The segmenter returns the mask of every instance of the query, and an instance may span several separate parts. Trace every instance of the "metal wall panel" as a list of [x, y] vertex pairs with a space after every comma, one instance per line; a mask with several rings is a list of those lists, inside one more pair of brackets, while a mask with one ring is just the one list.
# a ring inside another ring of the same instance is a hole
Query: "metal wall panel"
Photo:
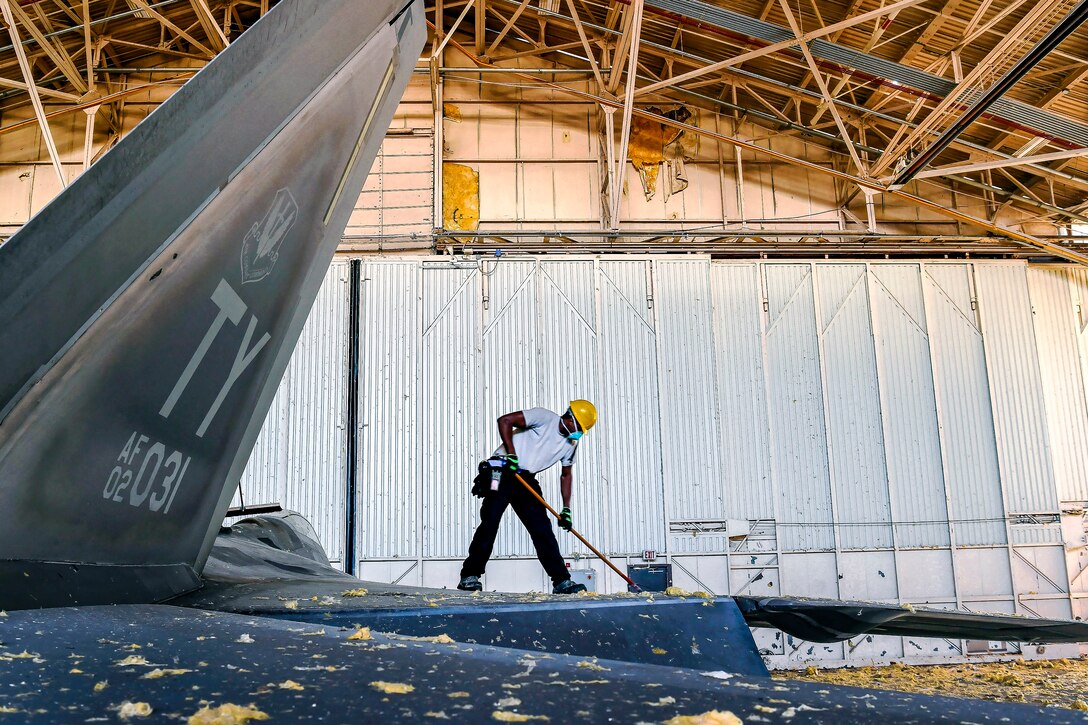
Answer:
[[1057, 490], [1051, 458], [1040, 366], [1033, 328], [1033, 316], [1028, 291], [1025, 263], [976, 265], [975, 271], [984, 337], [1000, 469], [1008, 512], [1058, 512]]
[[957, 545], [1006, 544], [1005, 514], [999, 474], [993, 418], [991, 412], [983, 341], [976, 314], [970, 265], [928, 263], [923, 266], [923, 283], [926, 314], [929, 322], [930, 344], [946, 481], [951, 499], [950, 516], [954, 520]]
[[[672, 527], [681, 522], [720, 521], [726, 517], [722, 479], [720, 474], [714, 361], [711, 348], [707, 343], [713, 325], [709, 278], [710, 262], [706, 259], [698, 261], [655, 261], [653, 269], [657, 331], [663, 474], [666, 499], [666, 514]], [[669, 538], [670, 552], [725, 552], [728, 541], [724, 535], [694, 535], [685, 532]]]
[[466, 555], [471, 535], [478, 522], [479, 500], [469, 495], [478, 462], [488, 454], [497, 437], [493, 421], [484, 421], [481, 415], [480, 336], [480, 275], [474, 262], [461, 267], [445, 262], [424, 262], [422, 266], [422, 415], [417, 444], [422, 462], [421, 485], [422, 557], [461, 557]]
[[760, 268], [754, 264], [730, 264], [714, 263], [711, 267], [711, 289], [713, 297], [713, 336], [721, 438], [718, 443], [721, 464], [726, 517], [736, 519], [775, 519], [775, 493], [771, 479], [769, 454], [770, 448], [762, 342]]
[[345, 540], [344, 512], [347, 477], [347, 386], [349, 279], [349, 263], [334, 261], [320, 290], [275, 397], [240, 484], [247, 504], [280, 503], [284, 508], [300, 512], [313, 524], [330, 559], [342, 564]]
[[434, 138], [430, 129], [416, 131], [414, 135], [394, 135], [386, 137], [380, 149], [345, 231], [345, 237], [362, 236], [382, 236], [429, 235], [433, 229], [434, 159]]
[[597, 405], [602, 419], [592, 433], [600, 462], [603, 524], [607, 533], [605, 544], [613, 554], [632, 554], [648, 549], [664, 552], [667, 523], [665, 519], [661, 455], [656, 336], [650, 301], [650, 261], [609, 261], [598, 262], [598, 286], [600, 305], [598, 344], [599, 385]]
[[417, 555], [419, 434], [420, 377], [420, 264], [414, 261], [365, 263], [362, 267], [359, 320], [360, 346], [356, 554], [358, 558], [413, 557]]
[[887, 472], [885, 463], [880, 398], [873, 335], [869, 314], [867, 266], [863, 264], [821, 264], [815, 266], [817, 310], [822, 356], [823, 381], [826, 394], [830, 469], [839, 527], [839, 545], [845, 549], [891, 548], [893, 542]]
[[779, 499], [779, 541], [784, 551], [831, 550], [835, 546], [818, 341], [815, 324], [811, 266], [806, 264], [765, 264], [764, 269], [768, 315], [765, 323], [771, 440], [772, 469]]
[[897, 544], [902, 548], [948, 547], [950, 543], [947, 521], [948, 515], [926, 316], [924, 307], [920, 266], [915, 264], [873, 264], [870, 268], [870, 300], [882, 401], [885, 437], [884, 446], [896, 525]]

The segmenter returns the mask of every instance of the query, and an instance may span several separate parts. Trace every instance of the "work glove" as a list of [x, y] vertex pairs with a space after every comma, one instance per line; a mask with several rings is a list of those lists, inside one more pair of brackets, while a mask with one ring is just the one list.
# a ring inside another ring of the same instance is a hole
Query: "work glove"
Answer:
[[570, 507], [564, 507], [561, 512], [559, 518], [559, 527], [569, 532], [572, 528], [572, 513]]
[[505, 469], [515, 473], [519, 471], [519, 460], [517, 454], [509, 454], [505, 456]]

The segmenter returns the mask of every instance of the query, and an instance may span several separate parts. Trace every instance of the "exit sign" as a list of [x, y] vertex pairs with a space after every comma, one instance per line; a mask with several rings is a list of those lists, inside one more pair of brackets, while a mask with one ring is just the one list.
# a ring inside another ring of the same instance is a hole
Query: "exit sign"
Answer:
[[657, 557], [656, 551], [652, 550], [644, 550], [642, 554], [642, 559], [647, 562], [654, 561]]

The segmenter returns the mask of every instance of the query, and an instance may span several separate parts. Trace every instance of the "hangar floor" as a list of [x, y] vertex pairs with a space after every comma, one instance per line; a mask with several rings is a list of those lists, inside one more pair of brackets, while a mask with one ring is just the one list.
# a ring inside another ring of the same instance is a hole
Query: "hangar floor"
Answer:
[[897, 665], [851, 669], [824, 670], [811, 667], [804, 671], [781, 671], [772, 673], [776, 680], [801, 680], [913, 693], [975, 698], [993, 701], [1032, 703], [1088, 711], [1088, 658], [1027, 662], [1022, 661], [969, 664], [946, 666], [913, 666]]

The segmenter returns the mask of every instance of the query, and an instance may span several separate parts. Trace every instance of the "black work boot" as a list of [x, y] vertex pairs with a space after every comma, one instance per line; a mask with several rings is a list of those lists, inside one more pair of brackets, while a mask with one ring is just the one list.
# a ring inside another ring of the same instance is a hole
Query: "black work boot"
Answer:
[[482, 591], [482, 584], [479, 576], [467, 576], [462, 578], [456, 588], [463, 591]]
[[586, 587], [582, 584], [574, 582], [573, 580], [569, 578], [561, 582], [557, 583], [553, 586], [553, 594], [572, 594], [587, 591]]

